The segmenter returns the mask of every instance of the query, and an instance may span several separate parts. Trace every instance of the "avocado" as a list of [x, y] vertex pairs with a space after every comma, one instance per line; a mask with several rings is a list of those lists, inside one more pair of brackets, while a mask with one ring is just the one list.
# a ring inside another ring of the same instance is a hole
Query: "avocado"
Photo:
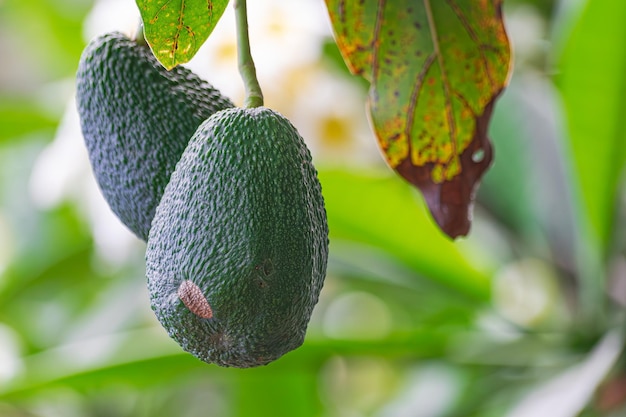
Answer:
[[81, 57], [77, 73], [76, 96], [82, 131], [94, 175], [99, 186], [111, 209], [126, 226], [141, 239], [147, 240], [154, 212], [172, 172], [193, 133], [202, 122], [217, 111], [232, 107], [231, 101], [186, 68], [178, 67], [168, 71], [160, 65], [147, 45], [138, 43], [115, 31], [98, 37], [88, 44]]
[[265, 107], [227, 109], [214, 114], [199, 127], [184, 152], [158, 205], [146, 248], [146, 271], [152, 308], [169, 335], [187, 351], [204, 361], [222, 366], [249, 367], [267, 364], [302, 344], [310, 317], [324, 281], [328, 255], [328, 226], [320, 184], [308, 149], [296, 129], [285, 117]]

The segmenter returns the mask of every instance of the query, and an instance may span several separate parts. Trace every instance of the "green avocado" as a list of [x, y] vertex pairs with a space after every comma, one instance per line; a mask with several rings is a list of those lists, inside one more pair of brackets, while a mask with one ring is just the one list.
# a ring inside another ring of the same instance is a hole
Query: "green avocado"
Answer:
[[111, 209], [128, 228], [143, 240], [147, 240], [154, 212], [172, 172], [193, 133], [202, 122], [217, 111], [232, 107], [231, 101], [186, 68], [177, 67], [169, 72], [159, 64], [148, 47], [131, 40], [121, 33], [114, 32], [100, 36], [91, 41], [82, 54], [77, 73], [76, 96], [82, 131], [93, 171], [98, 184]]
[[146, 269], [152, 308], [169, 335], [187, 351], [204, 361], [222, 366], [249, 367], [267, 364], [302, 344], [310, 317], [324, 281], [328, 254], [328, 228], [321, 188], [309, 151], [294, 126], [283, 116], [265, 107], [228, 109], [214, 114], [198, 128], [177, 165], [156, 212], [147, 246]]

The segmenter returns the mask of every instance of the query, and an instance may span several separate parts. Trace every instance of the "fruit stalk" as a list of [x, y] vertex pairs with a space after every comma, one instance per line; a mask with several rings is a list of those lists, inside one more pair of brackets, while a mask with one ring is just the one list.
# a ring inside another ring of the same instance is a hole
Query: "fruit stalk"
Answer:
[[236, 19], [237, 35], [238, 61], [238, 65], [239, 71], [244, 83], [245, 93], [244, 107], [251, 108], [263, 106], [263, 94], [256, 75], [256, 71], [253, 59], [251, 54], [248, 27], [246, 0], [234, 0], [234, 6]]

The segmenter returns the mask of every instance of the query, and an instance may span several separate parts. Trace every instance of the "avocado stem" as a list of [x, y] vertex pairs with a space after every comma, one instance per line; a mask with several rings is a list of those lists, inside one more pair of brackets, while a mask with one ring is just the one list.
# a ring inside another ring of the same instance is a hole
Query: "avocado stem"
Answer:
[[245, 93], [244, 107], [251, 108], [263, 106], [263, 94], [256, 75], [256, 71], [253, 59], [251, 54], [249, 37], [246, 0], [234, 0], [234, 5], [236, 21], [237, 33], [238, 65], [239, 71], [244, 83]]

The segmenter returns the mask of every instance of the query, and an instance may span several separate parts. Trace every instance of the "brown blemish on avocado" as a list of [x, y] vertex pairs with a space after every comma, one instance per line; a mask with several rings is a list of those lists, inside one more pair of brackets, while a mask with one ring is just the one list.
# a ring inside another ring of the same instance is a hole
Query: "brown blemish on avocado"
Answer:
[[177, 294], [186, 307], [194, 314], [201, 318], [209, 319], [213, 317], [213, 313], [209, 303], [198, 286], [189, 280], [185, 280], [178, 289]]

